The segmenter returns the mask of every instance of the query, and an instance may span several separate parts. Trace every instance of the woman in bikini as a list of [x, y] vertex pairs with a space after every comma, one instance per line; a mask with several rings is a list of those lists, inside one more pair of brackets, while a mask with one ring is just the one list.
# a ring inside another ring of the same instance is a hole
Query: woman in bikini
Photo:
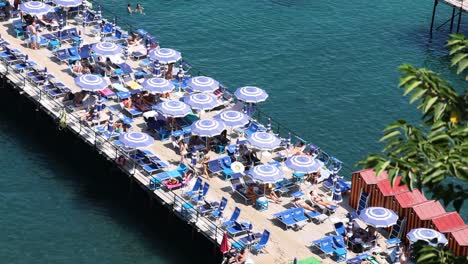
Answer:
[[309, 211], [315, 211], [315, 209], [304, 201], [302, 198], [298, 197], [296, 199], [295, 197], [293, 201], [295, 205], [295, 206], [299, 208], [302, 208]]
[[336, 206], [337, 204], [331, 201], [326, 200], [318, 196], [315, 191], [311, 191], [310, 194], [311, 201], [316, 204], [327, 207], [332, 206]]

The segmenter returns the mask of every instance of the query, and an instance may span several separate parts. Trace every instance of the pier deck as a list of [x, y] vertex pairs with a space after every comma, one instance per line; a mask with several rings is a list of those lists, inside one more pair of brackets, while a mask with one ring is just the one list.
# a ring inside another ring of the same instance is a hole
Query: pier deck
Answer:
[[[277, 221], [272, 221], [273, 213], [281, 211], [291, 206], [291, 198], [283, 198], [281, 204], [270, 203], [267, 211], [258, 211], [250, 205], [246, 205], [238, 201], [237, 197], [228, 192], [229, 182], [216, 177], [212, 178], [203, 180], [209, 181], [211, 188], [207, 195], [208, 199], [218, 201], [223, 197], [229, 198], [225, 214], [228, 218], [236, 205], [241, 208], [240, 220], [250, 221], [253, 225], [255, 232], [262, 232], [265, 228], [272, 233], [265, 252], [252, 257], [256, 263], [291, 263], [294, 257], [301, 259], [313, 256], [319, 257], [310, 249], [311, 241], [321, 238], [326, 234], [334, 231], [332, 218], [344, 218], [349, 209], [345, 200], [337, 212], [322, 224], [307, 223], [301, 231], [285, 230]], [[75, 92], [81, 90], [74, 84], [74, 80], [66, 64], [59, 64], [51, 58], [55, 57], [50, 50], [43, 48], [39, 50], [32, 50], [25, 46], [24, 41], [17, 38], [12, 34], [12, 22], [0, 22], [1, 37], [10, 43], [12, 47], [17, 48], [42, 67], [47, 67], [49, 72]], [[22, 78], [19, 74], [14, 72], [11, 68], [7, 70], [6, 65], [2, 63], [0, 67], [0, 72], [15, 84], [28, 96], [39, 103], [42, 109], [48, 113], [54, 118], [58, 119], [63, 116], [64, 108], [60, 101], [47, 96], [37, 87]], [[87, 143], [95, 146], [98, 151], [111, 160], [115, 160], [121, 154], [112, 142], [101, 136], [95, 134], [94, 130], [80, 122], [80, 118], [84, 113], [83, 109], [67, 115], [66, 122], [68, 128], [79, 136]], [[178, 165], [180, 157], [173, 149], [170, 141], [156, 140], [154, 145], [148, 149], [170, 163], [169, 171]], [[221, 241], [223, 233], [215, 224], [200, 217], [196, 217], [188, 221], [218, 245]], [[160, 201], [174, 209], [179, 216], [181, 212], [181, 204], [185, 202], [181, 200], [182, 189], [172, 192], [159, 189], [152, 192]], [[138, 169], [133, 170], [133, 165], [128, 165], [120, 168], [133, 178], [149, 191], [150, 178]], [[142, 116], [134, 119], [131, 130], [138, 131], [145, 130], [145, 123]], [[263, 153], [262, 158], [264, 162], [271, 161], [277, 155], [268, 153]], [[84, 42], [93, 43], [99, 41], [90, 35], [84, 34]], [[134, 68], [138, 67], [138, 62], [126, 60]], [[215, 159], [220, 155], [210, 151], [210, 159]], [[302, 189], [306, 192], [312, 187], [302, 184]], [[217, 111], [205, 113], [204, 117], [213, 116]], [[116, 102], [109, 101], [108, 106], [113, 105], [118, 107]], [[236, 140], [239, 135], [232, 135], [232, 143]], [[286, 171], [286, 177], [291, 177], [291, 171]], [[333, 262], [328, 258], [323, 260], [324, 263]], [[72, 21], [71, 26], [76, 26]], [[200, 170], [199, 165], [196, 169]]]

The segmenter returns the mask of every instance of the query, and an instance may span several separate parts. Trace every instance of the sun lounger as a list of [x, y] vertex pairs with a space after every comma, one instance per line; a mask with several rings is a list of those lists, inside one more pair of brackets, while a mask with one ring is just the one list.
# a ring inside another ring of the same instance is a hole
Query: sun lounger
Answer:
[[297, 227], [297, 221], [294, 219], [292, 210], [290, 209], [274, 214], [274, 217], [278, 220], [285, 225], [286, 229], [291, 228], [296, 229]]
[[250, 223], [245, 222], [241, 223], [235, 221], [232, 225], [226, 228], [227, 233], [229, 237], [234, 237], [245, 234], [246, 233], [250, 230]]
[[345, 249], [347, 248], [347, 246], [345, 242], [344, 243], [344, 239], [343, 236], [339, 235], [335, 236], [333, 236], [333, 247], [336, 249], [340, 248]]
[[60, 62], [61, 63], [65, 61], [68, 61], [69, 57], [69, 54], [66, 49], [60, 49], [62, 50], [58, 50], [55, 52], [55, 56]]
[[227, 204], [227, 198], [224, 197], [223, 196], [219, 205], [218, 208], [211, 212], [210, 216], [214, 219], [220, 219], [223, 215], [225, 208]]
[[205, 199], [206, 195], [209, 190], [210, 186], [209, 183], [205, 182], [202, 189], [201, 188], [201, 192], [194, 194], [191, 198], [192, 201], [196, 202], [203, 201]]
[[345, 232], [345, 227], [343, 222], [336, 222], [338, 223], [334, 223], [335, 234], [336, 233], [338, 235], [344, 236], [346, 231]]
[[335, 249], [333, 247], [333, 238], [330, 236], [328, 236], [321, 239], [314, 241], [313, 240], [313, 245], [317, 247], [324, 255], [331, 256], [333, 253]]
[[198, 177], [194, 185], [190, 191], [184, 193], [184, 196], [188, 198], [192, 197], [194, 195], [199, 192], [199, 190], [202, 186], [202, 179], [199, 177]]
[[227, 228], [228, 227], [232, 226], [238, 219], [240, 215], [241, 211], [239, 207], [235, 207], [235, 208], [229, 220], [223, 222], [223, 227]]
[[265, 247], [269, 240], [270, 234], [271, 233], [267, 230], [264, 230], [264, 231], [260, 240], [258, 243], [253, 245], [251, 249], [252, 251], [252, 253], [257, 254], [263, 251]]

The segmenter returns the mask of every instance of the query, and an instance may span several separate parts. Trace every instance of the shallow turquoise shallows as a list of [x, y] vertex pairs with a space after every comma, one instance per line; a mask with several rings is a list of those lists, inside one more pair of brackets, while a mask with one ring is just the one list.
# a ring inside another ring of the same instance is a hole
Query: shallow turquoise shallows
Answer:
[[[126, 9], [128, 1], [108, 0], [101, 2], [104, 8], [118, 15], [117, 24], [121, 18], [131, 21], [134, 27], [147, 29], [160, 40], [163, 47], [174, 48], [182, 52], [183, 57], [198, 69], [233, 89], [242, 86], [250, 85], [264, 88], [271, 95], [261, 108], [285, 125], [341, 160], [352, 170], [355, 163], [369, 153], [378, 151], [381, 147], [377, 142], [387, 124], [399, 118], [418, 121], [419, 114], [397, 88], [399, 74], [397, 69], [403, 62], [430, 68], [441, 73], [455, 84], [460, 84], [461, 80], [449, 67], [444, 44], [448, 32], [436, 31], [432, 41], [427, 40], [433, 1], [425, 0], [410, 1], [392, 0], [386, 1], [254, 0], [139, 0], [145, 9], [145, 15], [128, 15]], [[24, 132], [17, 119], [12, 119], [3, 114], [0, 118], [0, 246], [0, 257], [4, 263], [189, 263], [195, 253], [180, 254], [176, 247], [167, 243], [166, 235], [154, 230], [151, 223], [142, 220], [144, 216], [123, 198], [119, 199], [118, 191], [108, 191], [106, 180], [98, 179], [62, 155], [52, 152], [30, 132]], [[444, 22], [452, 12], [440, 4], [437, 24]]]

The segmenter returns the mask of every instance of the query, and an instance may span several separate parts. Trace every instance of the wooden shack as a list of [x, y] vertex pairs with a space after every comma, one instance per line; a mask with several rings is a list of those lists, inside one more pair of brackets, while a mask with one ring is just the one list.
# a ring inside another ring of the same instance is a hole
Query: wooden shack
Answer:
[[352, 174], [351, 195], [350, 196], [349, 203], [351, 207], [357, 209], [358, 204], [361, 192], [365, 192], [369, 194], [370, 201], [368, 206], [379, 206], [375, 197], [377, 192], [377, 183], [382, 180], [387, 180], [388, 176], [386, 172], [382, 172], [382, 173], [378, 178], [373, 169], [365, 169]]
[[431, 220], [436, 217], [440, 216], [446, 213], [445, 208], [437, 201], [431, 200], [422, 203], [418, 205], [413, 206], [410, 211], [407, 224], [407, 231], [416, 228], [430, 228], [432, 222]]
[[394, 180], [394, 182], [393, 187], [390, 180], [389, 179], [385, 180], [382, 180], [377, 183], [377, 190], [375, 197], [376, 202], [377, 206], [380, 206], [391, 209], [392, 199], [394, 196], [405, 192], [409, 192], [409, 190], [407, 186], [401, 183], [401, 177], [397, 176]]
[[453, 230], [458, 229], [464, 226], [465, 225], [464, 221], [460, 215], [456, 212], [450, 212], [434, 218], [433, 217], [430, 227], [432, 229], [434, 229], [444, 234], [446, 234]]
[[468, 256], [468, 225], [464, 225], [464, 226], [452, 231], [447, 234], [448, 243], [449, 247], [454, 253], [457, 256]]

